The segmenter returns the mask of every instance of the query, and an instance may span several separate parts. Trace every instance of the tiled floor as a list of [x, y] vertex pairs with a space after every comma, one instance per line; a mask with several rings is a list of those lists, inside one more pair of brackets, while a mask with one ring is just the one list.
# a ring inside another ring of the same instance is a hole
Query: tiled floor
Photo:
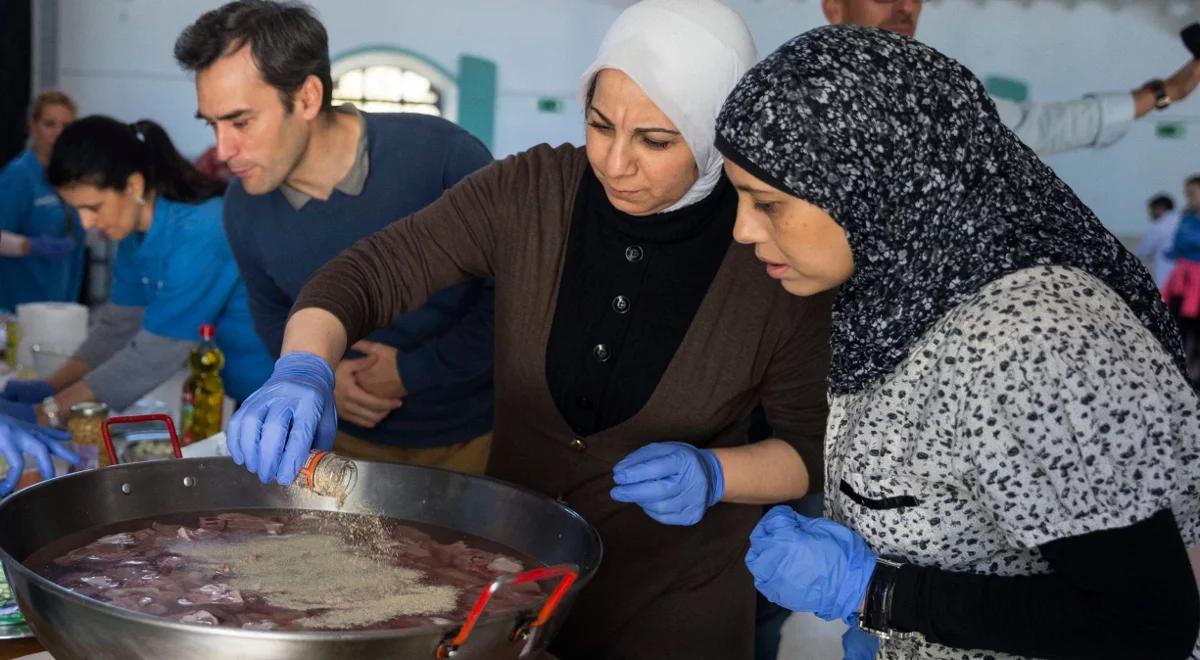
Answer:
[[824, 622], [812, 614], [802, 613], [791, 614], [783, 628], [779, 656], [779, 660], [842, 660], [841, 637], [847, 628], [842, 622]]

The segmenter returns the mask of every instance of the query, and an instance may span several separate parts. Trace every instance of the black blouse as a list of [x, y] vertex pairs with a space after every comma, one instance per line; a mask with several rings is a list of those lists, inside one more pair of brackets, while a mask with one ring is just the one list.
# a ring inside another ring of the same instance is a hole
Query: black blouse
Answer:
[[627, 215], [613, 207], [591, 169], [587, 168], [574, 206], [562, 278], [547, 351], [547, 380], [558, 409], [575, 433], [585, 436], [610, 428], [632, 417], [646, 404], [683, 339], [731, 243], [737, 205], [736, 191], [724, 176], [706, 199], [676, 211], [645, 217]]

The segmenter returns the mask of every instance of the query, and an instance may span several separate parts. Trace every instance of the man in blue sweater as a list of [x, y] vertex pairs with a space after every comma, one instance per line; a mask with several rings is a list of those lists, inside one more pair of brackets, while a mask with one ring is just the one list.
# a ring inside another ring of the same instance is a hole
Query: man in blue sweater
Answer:
[[[180, 34], [175, 47], [176, 60], [195, 75], [200, 117], [215, 129], [218, 155], [236, 175], [225, 197], [224, 226], [247, 288], [257, 332], [277, 358], [282, 350], [284, 326], [295, 297], [312, 273], [356, 241], [426, 206], [465, 176], [492, 161], [489, 152], [478, 140], [448, 121], [420, 114], [362, 114], [350, 106], [331, 106], [332, 85], [326, 30], [305, 6], [263, 0], [237, 0], [205, 14]], [[340, 423], [334, 447], [341, 454], [482, 472], [485, 466], [492, 422], [493, 294], [491, 281], [475, 280], [437, 293], [422, 309], [406, 314], [356, 346], [335, 372], [335, 400]]]

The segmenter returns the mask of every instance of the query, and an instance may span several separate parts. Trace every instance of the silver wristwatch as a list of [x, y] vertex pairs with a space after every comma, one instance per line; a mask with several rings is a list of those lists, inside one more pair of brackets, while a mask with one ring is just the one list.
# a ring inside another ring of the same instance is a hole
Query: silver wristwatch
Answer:
[[42, 412], [46, 415], [49, 425], [54, 428], [63, 428], [63, 421], [60, 417], [61, 408], [53, 395], [51, 395], [42, 400], [40, 406]]
[[1166, 89], [1164, 81], [1160, 79], [1155, 79], [1147, 82], [1144, 86], [1154, 97], [1154, 107], [1158, 110], [1165, 110], [1176, 100], [1171, 98]]

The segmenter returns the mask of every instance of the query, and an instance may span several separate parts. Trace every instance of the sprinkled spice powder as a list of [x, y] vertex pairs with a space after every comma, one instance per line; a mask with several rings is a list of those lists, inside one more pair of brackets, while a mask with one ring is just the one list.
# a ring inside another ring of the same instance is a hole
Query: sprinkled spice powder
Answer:
[[425, 572], [395, 565], [355, 549], [337, 536], [317, 534], [255, 536], [232, 543], [222, 539], [174, 542], [169, 545], [170, 551], [198, 566], [205, 566], [228, 574], [227, 586], [242, 592], [257, 592], [272, 606], [295, 610], [322, 610], [321, 614], [298, 619], [300, 626], [315, 628], [355, 628], [402, 616], [446, 614], [456, 607], [458, 588], [425, 584]]
[[[461, 620], [482, 589], [499, 574], [520, 572], [527, 565], [512, 553], [487, 551], [460, 540], [443, 544], [418, 527], [381, 517], [322, 512], [273, 512], [272, 516], [226, 513], [193, 517], [194, 525], [157, 522], [122, 525], [123, 529], [82, 546], [74, 542], [69, 552], [43, 550], [28, 562], [34, 570], [63, 586], [111, 604], [188, 623], [262, 629], [301, 630], [401, 628]], [[499, 592], [489, 609], [531, 608], [545, 596], [535, 584]]]

